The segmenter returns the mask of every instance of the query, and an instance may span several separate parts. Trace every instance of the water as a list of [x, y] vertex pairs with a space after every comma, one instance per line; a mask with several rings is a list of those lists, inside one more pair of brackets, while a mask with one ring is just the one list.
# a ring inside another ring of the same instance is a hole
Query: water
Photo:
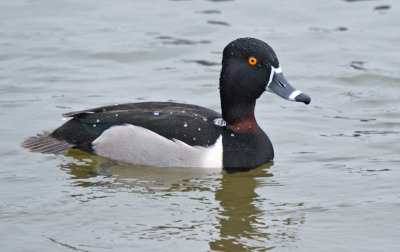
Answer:
[[[207, 251], [215, 250], [236, 251], [262, 251], [270, 248], [274, 251], [399, 251], [400, 167], [400, 137], [399, 4], [394, 1], [283, 1], [157, 1], [30, 1], [1, 1], [0, 6], [0, 141], [0, 243], [3, 251]], [[258, 101], [256, 111], [258, 122], [268, 134], [275, 147], [276, 157], [274, 162], [249, 172], [230, 174], [225, 172], [201, 169], [174, 169], [148, 168], [123, 165], [78, 151], [71, 151], [66, 155], [40, 155], [21, 148], [20, 144], [26, 137], [55, 128], [63, 123], [62, 113], [116, 103], [143, 101], [172, 101], [192, 103], [219, 110], [218, 82], [222, 49], [230, 41], [246, 35], [266, 40], [276, 51], [284, 73], [291, 84], [311, 96], [310, 106], [285, 101], [267, 92]]]

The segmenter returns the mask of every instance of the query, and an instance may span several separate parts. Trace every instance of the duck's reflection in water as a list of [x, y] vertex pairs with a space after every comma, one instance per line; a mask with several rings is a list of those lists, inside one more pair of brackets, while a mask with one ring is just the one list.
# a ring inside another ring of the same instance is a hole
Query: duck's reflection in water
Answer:
[[[141, 188], [142, 190], [155, 190], [159, 192], [177, 190], [181, 189], [185, 191], [195, 190], [206, 190], [202, 186], [196, 183], [190, 186], [188, 182], [207, 177], [208, 179], [213, 178], [216, 185], [219, 184], [219, 180], [221, 176], [221, 171], [217, 169], [204, 169], [182, 168], [166, 168], [143, 166], [137, 166], [122, 163], [98, 156], [88, 154], [88, 153], [73, 149], [68, 151], [67, 156], [73, 158], [73, 162], [69, 162], [61, 166], [62, 169], [71, 175], [71, 179], [74, 186], [92, 187], [95, 186], [103, 186], [107, 188]], [[213, 187], [209, 187], [210, 192], [216, 189]], [[181, 188], [184, 186], [188, 186], [188, 188]]]
[[219, 223], [220, 236], [218, 240], [210, 242], [210, 247], [212, 250], [233, 251], [247, 251], [259, 248], [266, 248], [267, 243], [260, 246], [259, 247], [255, 239], [261, 235], [257, 229], [257, 218], [263, 215], [263, 211], [256, 206], [259, 197], [255, 191], [258, 185], [257, 178], [269, 177], [273, 176], [267, 170], [273, 163], [269, 163], [255, 169], [250, 170], [246, 172], [237, 172], [233, 173], [224, 171], [221, 183], [221, 189], [216, 191], [215, 198], [220, 204], [223, 210], [220, 212]]
[[[101, 188], [103, 192], [111, 189], [126, 190], [134, 193], [149, 194], [148, 200], [160, 199], [164, 200], [168, 198], [175, 203], [174, 207], [184, 209], [191, 208], [198, 209], [190, 215], [186, 214], [181, 215], [182, 220], [161, 220], [158, 226], [143, 225], [143, 229], [135, 234], [142, 239], [164, 240], [173, 239], [179, 231], [179, 237], [187, 237], [184, 239], [208, 242], [210, 250], [235, 251], [263, 251], [279, 246], [284, 241], [286, 245], [292, 241], [296, 241], [296, 226], [304, 222], [304, 213], [297, 211], [297, 204], [288, 204], [291, 210], [288, 215], [287, 207], [277, 218], [276, 213], [282, 209], [282, 202], [277, 203], [267, 199], [268, 195], [257, 195], [256, 190], [274, 183], [268, 170], [272, 163], [244, 172], [231, 172], [209, 169], [157, 168], [126, 165], [79, 151], [73, 150], [67, 154], [75, 160], [62, 166], [65, 171], [71, 175], [72, 185], [80, 187], [90, 187]], [[180, 210], [166, 206], [162, 211], [171, 210]], [[184, 200], [183, 198], [194, 200], [198, 199], [197, 202]], [[204, 230], [209, 230], [208, 234], [204, 234]], [[199, 198], [199, 192], [204, 194]], [[200, 205], [203, 207], [196, 207], [192, 205]], [[182, 204], [194, 204], [188, 206]]]

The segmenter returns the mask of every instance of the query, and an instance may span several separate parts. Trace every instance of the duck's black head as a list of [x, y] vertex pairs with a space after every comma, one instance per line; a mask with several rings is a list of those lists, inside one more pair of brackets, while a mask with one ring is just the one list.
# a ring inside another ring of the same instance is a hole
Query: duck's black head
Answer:
[[223, 118], [228, 122], [240, 121], [249, 115], [248, 107], [252, 107], [254, 112], [255, 101], [266, 90], [277, 94], [283, 98], [290, 100], [303, 102], [308, 105], [311, 101], [309, 96], [293, 88], [287, 81], [283, 75], [276, 55], [273, 49], [266, 43], [260, 40], [252, 38], [240, 38], [229, 43], [225, 48], [223, 52], [222, 67], [220, 79], [220, 92]]

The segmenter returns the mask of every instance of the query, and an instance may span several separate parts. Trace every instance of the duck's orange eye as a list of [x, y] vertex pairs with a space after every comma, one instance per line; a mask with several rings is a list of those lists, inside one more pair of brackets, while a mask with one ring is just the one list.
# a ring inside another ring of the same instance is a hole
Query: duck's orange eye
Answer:
[[257, 63], [257, 59], [254, 57], [250, 57], [248, 61], [250, 65], [256, 65]]

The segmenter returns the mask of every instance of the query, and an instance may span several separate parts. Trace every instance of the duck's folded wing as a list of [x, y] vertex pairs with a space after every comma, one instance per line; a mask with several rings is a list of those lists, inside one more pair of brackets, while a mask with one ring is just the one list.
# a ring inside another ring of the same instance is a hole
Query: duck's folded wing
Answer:
[[64, 116], [74, 117], [49, 135], [53, 138], [64, 141], [75, 146], [80, 149], [91, 152], [91, 144], [97, 138], [106, 130], [114, 126], [129, 124], [142, 127], [152, 131], [170, 140], [176, 139], [192, 146], [210, 146], [214, 144], [221, 133], [221, 128], [213, 124], [215, 118], [221, 117], [221, 115], [215, 111], [198, 106], [167, 102], [163, 103], [145, 102], [147, 103], [137, 103], [116, 105], [103, 107], [64, 114]]

